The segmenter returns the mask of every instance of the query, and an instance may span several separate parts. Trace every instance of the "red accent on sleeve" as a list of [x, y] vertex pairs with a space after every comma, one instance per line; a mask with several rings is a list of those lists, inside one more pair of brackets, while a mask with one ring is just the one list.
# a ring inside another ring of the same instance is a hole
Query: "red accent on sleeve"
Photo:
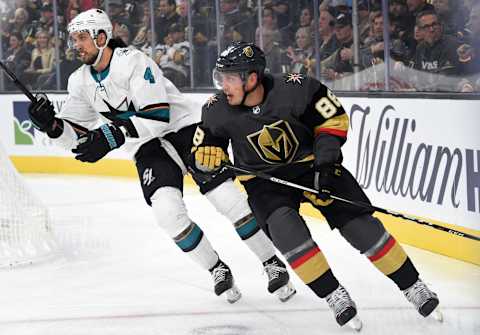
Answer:
[[315, 130], [315, 136], [317, 136], [321, 133], [324, 133], [333, 135], [344, 138], [347, 138], [347, 131], [339, 130], [340, 129], [324, 128], [319, 128]]

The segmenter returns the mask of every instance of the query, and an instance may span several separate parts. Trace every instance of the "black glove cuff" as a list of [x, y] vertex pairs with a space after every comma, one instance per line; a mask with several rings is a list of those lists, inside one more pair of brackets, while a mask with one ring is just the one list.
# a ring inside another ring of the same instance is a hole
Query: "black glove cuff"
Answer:
[[64, 128], [64, 124], [63, 120], [58, 118], [54, 118], [54, 121], [52, 127], [47, 132], [48, 137], [52, 138], [53, 139], [60, 137], [63, 133]]

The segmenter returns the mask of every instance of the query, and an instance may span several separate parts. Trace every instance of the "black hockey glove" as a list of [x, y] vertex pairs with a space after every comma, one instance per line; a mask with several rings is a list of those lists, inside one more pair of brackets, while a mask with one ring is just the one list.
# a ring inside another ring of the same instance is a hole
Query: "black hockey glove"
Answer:
[[110, 124], [105, 124], [94, 130], [92, 130], [78, 138], [78, 147], [71, 151], [76, 154], [75, 159], [85, 162], [95, 162], [101, 159], [110, 151], [119, 147], [125, 143], [125, 136], [118, 126]]
[[318, 191], [317, 198], [321, 199], [322, 201], [326, 201], [330, 199], [330, 195], [336, 193], [332, 185], [333, 181], [333, 178], [340, 175], [341, 170], [337, 168], [334, 164], [325, 164], [314, 168], [315, 169], [314, 184], [314, 188]]
[[29, 118], [30, 118], [35, 128], [43, 132], [47, 132], [51, 131], [54, 127], [55, 121], [55, 113], [53, 105], [45, 94], [39, 94], [36, 96], [37, 102], [31, 102], [28, 109]]
[[333, 187], [333, 179], [341, 175], [341, 171], [336, 164], [324, 164], [319, 166], [315, 166], [314, 187], [320, 193], [316, 194], [309, 192], [304, 192], [304, 196], [310, 200], [314, 205], [319, 206], [327, 206], [333, 202], [333, 199], [329, 196], [336, 193]]

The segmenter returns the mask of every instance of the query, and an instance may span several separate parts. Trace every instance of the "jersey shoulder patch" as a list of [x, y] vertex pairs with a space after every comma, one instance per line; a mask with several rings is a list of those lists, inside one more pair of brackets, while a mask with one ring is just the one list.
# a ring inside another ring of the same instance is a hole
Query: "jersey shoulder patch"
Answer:
[[203, 108], [207, 110], [209, 109], [219, 101], [220, 97], [220, 92], [209, 97], [203, 106]]
[[289, 74], [285, 74], [284, 79], [285, 83], [288, 84], [294, 85], [298, 85], [302, 86], [303, 83], [306, 78], [306, 76], [302, 74], [298, 73], [287, 73]]

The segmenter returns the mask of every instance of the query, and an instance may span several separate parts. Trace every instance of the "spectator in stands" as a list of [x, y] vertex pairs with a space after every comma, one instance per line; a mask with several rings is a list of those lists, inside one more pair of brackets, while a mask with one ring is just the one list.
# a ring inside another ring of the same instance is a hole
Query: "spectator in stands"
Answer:
[[[67, 89], [68, 79], [71, 73], [72, 73], [82, 65], [82, 62], [77, 58], [76, 54], [72, 48], [68, 48], [65, 50], [65, 54], [60, 64], [60, 89], [65, 90]], [[55, 79], [55, 77], [52, 78]]]
[[353, 30], [351, 16], [342, 13], [336, 17], [335, 28], [335, 34], [340, 46], [332, 55], [321, 62], [322, 78], [329, 80], [334, 80], [339, 79], [353, 72], [353, 66], [351, 61], [353, 38]]
[[20, 32], [25, 43], [31, 45], [34, 41], [34, 27], [29, 23], [29, 14], [24, 8], [20, 7], [15, 10], [13, 18], [9, 22], [9, 27], [5, 30], [12, 31]]
[[320, 48], [320, 60], [322, 61], [331, 56], [339, 47], [339, 43], [336, 37], [335, 32], [335, 18], [332, 10], [322, 9], [319, 13], [319, 26]]
[[[38, 19], [36, 18], [40, 15], [36, 12], [36, 6], [33, 4], [28, 0], [15, 0], [14, 5], [14, 6], [11, 10], [7, 15], [7, 17], [12, 18], [13, 18], [15, 14], [17, 9], [21, 8], [27, 11], [27, 15], [28, 14], [26, 23], [30, 24], [33, 20]], [[8, 0], [7, 3], [9, 2]]]
[[40, 8], [40, 17], [38, 21], [34, 21], [35, 27], [35, 33], [38, 31], [42, 31], [47, 33], [51, 36], [55, 35], [54, 34], [54, 19], [53, 6], [50, 4], [43, 4]]
[[112, 23], [113, 29], [114, 34], [119, 34], [125, 37], [126, 33], [125, 34], [126, 26], [129, 33], [133, 30], [133, 26], [128, 17], [128, 13], [125, 10], [125, 6], [122, 0], [109, 0], [108, 5], [108, 13]]
[[405, 0], [389, 0], [389, 14], [395, 23], [395, 24], [399, 38], [403, 39], [405, 33], [412, 29], [408, 26], [411, 22], [409, 16], [408, 9]]
[[[373, 21], [373, 39], [360, 50], [361, 65], [365, 68], [384, 62], [384, 57], [385, 49], [383, 27], [384, 23], [384, 19], [381, 13], [377, 13]], [[390, 44], [388, 49], [391, 57], [394, 61], [406, 64], [408, 63], [410, 54], [405, 43], [394, 34], [395, 30], [394, 21], [389, 20], [390, 25], [389, 30]]]
[[[255, 42], [264, 51], [267, 62], [267, 67], [266, 71], [272, 73], [279, 73], [284, 72], [282, 66], [285, 62], [283, 55], [283, 51], [278, 44], [281, 40], [281, 35], [278, 29], [276, 19], [271, 8], [265, 8], [262, 13], [263, 22], [262, 28], [258, 27], [256, 28]], [[260, 34], [262, 34], [262, 40], [260, 40]]]
[[216, 47], [216, 22], [210, 18], [215, 16], [213, 5], [211, 0], [196, 0], [192, 6], [192, 22], [193, 46], [194, 44], [193, 52], [192, 65], [194, 72], [194, 85], [205, 86], [211, 85], [211, 70], [214, 66], [217, 56]]
[[50, 35], [47, 33], [42, 31], [38, 31], [35, 36], [36, 40], [35, 44], [36, 46], [33, 50], [31, 56], [31, 60], [29, 68], [27, 68], [25, 72], [29, 77], [28, 83], [33, 83], [33, 89], [40, 87], [46, 79], [46, 77], [52, 73], [53, 69], [55, 55], [54, 48], [50, 44]]
[[186, 27], [188, 26], [188, 0], [177, 0], [177, 3], [176, 10], [179, 17], [178, 23], [183, 26]]
[[220, 42], [220, 49], [224, 49], [225, 46], [233, 41], [248, 41], [253, 42], [255, 37], [255, 17], [246, 12], [239, 11], [239, 0], [220, 0], [220, 9], [221, 15], [219, 25], [222, 32], [223, 30], [223, 36]]
[[469, 20], [467, 24], [467, 31], [468, 35], [463, 39], [462, 44], [457, 49], [458, 61], [459, 59], [458, 73], [463, 79], [460, 84], [458, 90], [463, 92], [467, 91], [474, 92], [480, 92], [480, 12], [480, 4], [478, 4], [473, 6], [470, 12]]
[[[83, 11], [81, 7], [81, 1], [79, 0], [68, 0], [68, 3], [65, 12], [65, 21], [68, 22], [69, 22], [77, 15], [82, 11]], [[71, 11], [73, 10], [74, 12]]]
[[164, 76], [170, 80], [176, 87], [184, 87], [189, 84], [190, 70], [190, 44], [185, 38], [185, 28], [179, 24], [175, 23], [169, 27], [168, 39], [172, 45], [167, 50], [162, 61], [161, 61], [160, 65], [163, 71]]
[[417, 17], [417, 23], [418, 29], [422, 30], [424, 35], [424, 41], [417, 46], [414, 63], [414, 68], [426, 73], [418, 75], [417, 82], [420, 86], [420, 90], [450, 90], [454, 88], [448, 83], [442, 82], [438, 76], [439, 74], [448, 75], [454, 75], [457, 69], [458, 63], [458, 58], [456, 52], [459, 43], [450, 37], [443, 35], [442, 27], [437, 14], [433, 11], [426, 11], [420, 13]]
[[[292, 21], [291, 23], [290, 14], [290, 7], [289, 1], [285, 0], [275, 0], [271, 1], [271, 7], [273, 10], [274, 14], [276, 18], [277, 24], [280, 30], [289, 29], [291, 32]], [[269, 5], [265, 6], [267, 8], [268, 6]]]
[[302, 27], [297, 30], [295, 37], [296, 45], [297, 49], [290, 46], [287, 50], [287, 56], [290, 60], [290, 66], [291, 72], [313, 75], [315, 71], [312, 71], [312, 65], [314, 57], [315, 57], [312, 42], [312, 35], [310, 27]]
[[155, 19], [155, 31], [158, 39], [158, 43], [162, 44], [166, 43], [165, 39], [169, 33], [168, 30], [170, 26], [174, 24], [179, 22], [180, 18], [176, 11], [176, 4], [175, 0], [160, 0], [158, 8], [158, 14]]
[[[407, 16], [408, 14], [407, 25], [408, 29], [406, 33], [405, 39], [413, 39], [413, 31], [416, 23], [416, 19], [418, 14], [424, 11], [435, 11], [434, 7], [425, 0], [406, 0], [407, 7], [408, 11]], [[408, 46], [408, 41], [407, 44]]]
[[114, 25], [113, 36], [115, 38], [120, 38], [127, 46], [130, 45], [130, 31], [128, 26], [124, 24], [118, 24]]
[[[9, 47], [4, 54], [5, 64], [12, 72], [16, 74], [20, 81], [25, 82], [24, 72], [28, 67], [30, 63], [30, 55], [28, 51], [24, 46], [23, 39], [21, 34], [17, 32], [11, 32], [9, 39]], [[17, 87], [10, 81], [6, 81], [6, 90], [17, 90]]]
[[351, 1], [341, 0], [325, 0], [321, 3], [320, 8], [322, 9], [326, 9], [331, 8], [333, 11], [335, 16], [337, 16], [341, 13], [343, 13], [347, 15], [351, 15]]
[[361, 42], [362, 41], [368, 36], [369, 30], [370, 29], [369, 25], [370, 23], [369, 18], [368, 1], [364, 0], [360, 0], [358, 3], [358, 17], [359, 21], [358, 25], [359, 27], [358, 29]]
[[443, 33], [447, 35], [455, 35], [456, 33], [464, 28], [468, 16], [464, 9], [463, 5], [460, 4], [458, 0], [432, 0], [431, 3], [435, 8], [435, 10], [439, 17], [439, 19], [443, 26]]
[[311, 7], [305, 7], [301, 9], [299, 18], [299, 22], [297, 26], [296, 25], [296, 30], [297, 32], [298, 28], [305, 27], [310, 27], [313, 23], [313, 13]]

